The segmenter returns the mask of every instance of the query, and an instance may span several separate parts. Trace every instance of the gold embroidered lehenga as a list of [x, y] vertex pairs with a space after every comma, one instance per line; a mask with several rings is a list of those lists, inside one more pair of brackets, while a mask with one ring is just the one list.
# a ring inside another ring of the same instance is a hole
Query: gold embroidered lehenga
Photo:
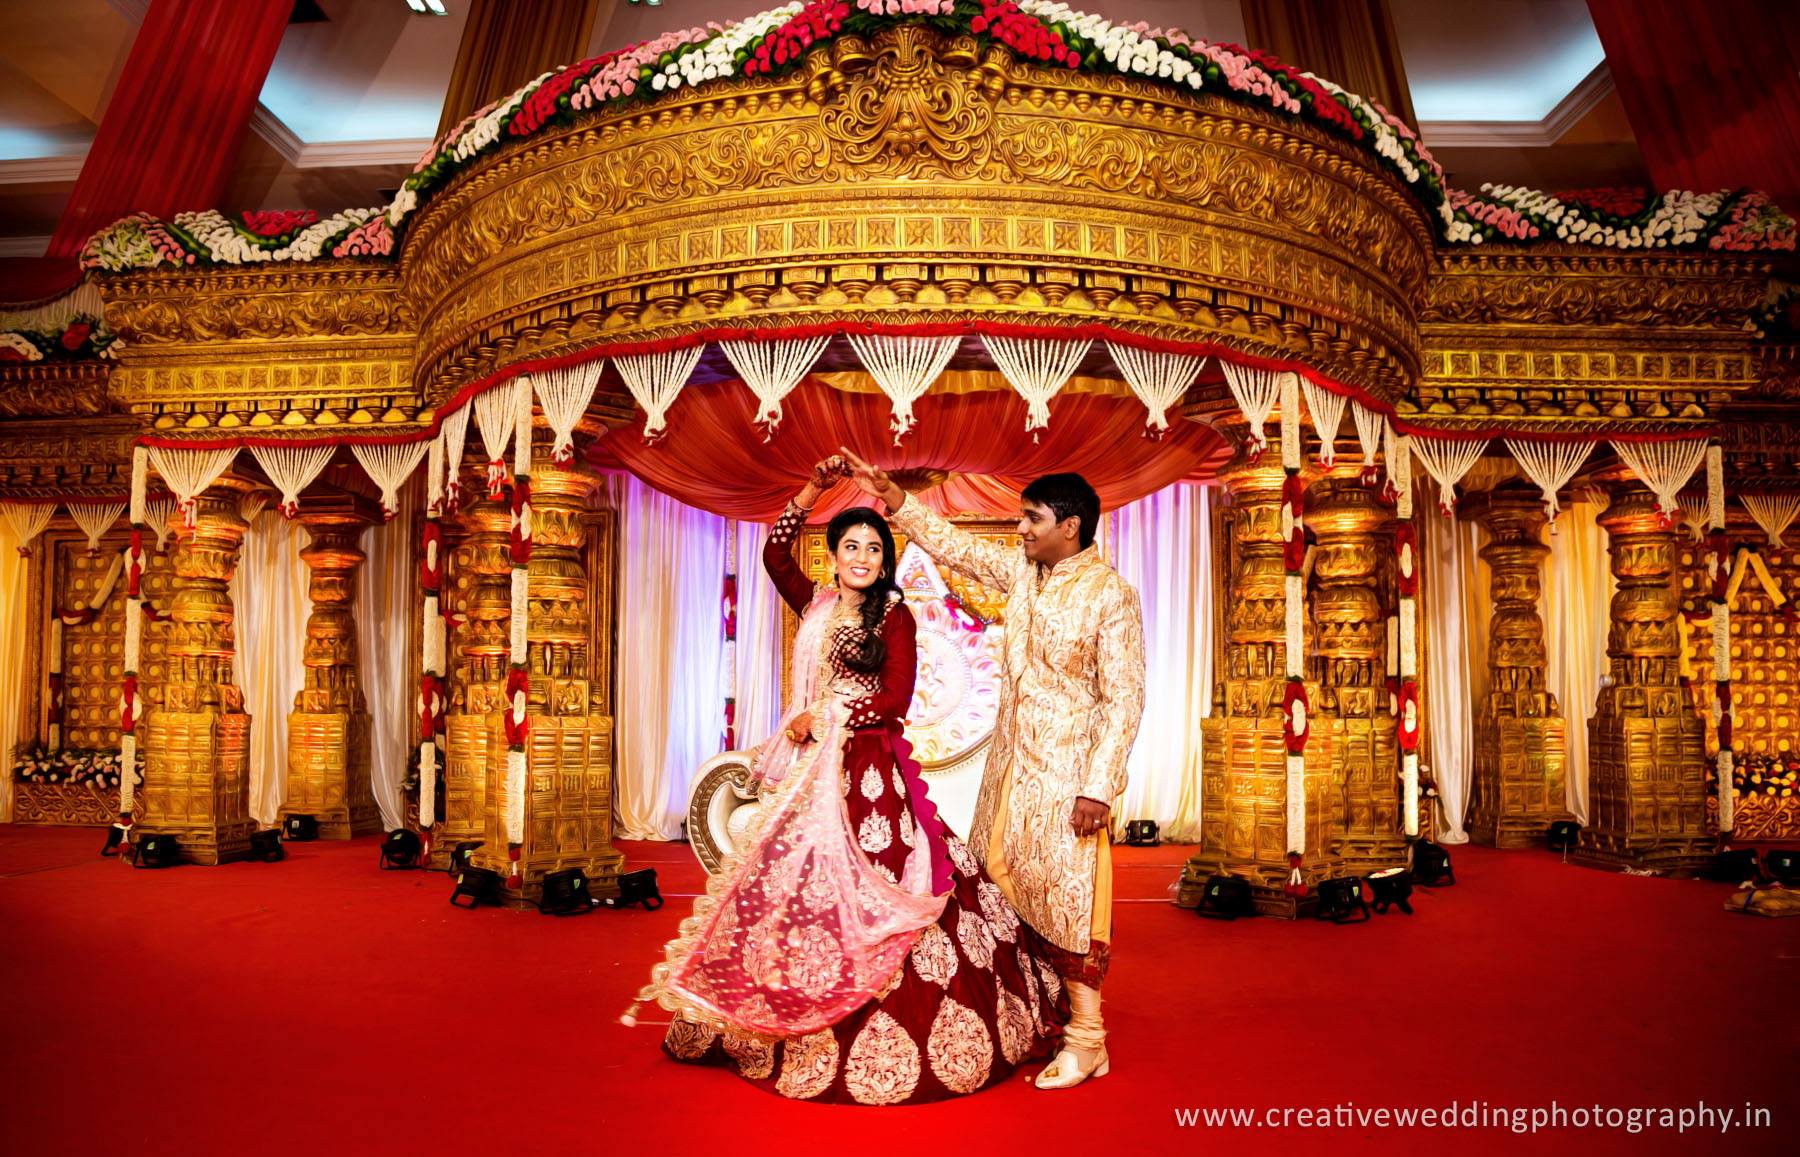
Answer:
[[[771, 534], [764, 561], [785, 600], [805, 617], [795, 645], [794, 704], [754, 765], [767, 801], [759, 825], [714, 877], [641, 996], [676, 1012], [663, 1046], [676, 1060], [730, 1064], [745, 1079], [792, 1098], [867, 1104], [923, 1102], [968, 1093], [1002, 1081], [1026, 1058], [1045, 1054], [1067, 1016], [1067, 1001], [1044, 942], [1021, 921], [1001, 892], [932, 808], [902, 728], [916, 667], [913, 616], [896, 597], [879, 623], [888, 661], [875, 675], [854, 671], [846, 662], [861, 633], [853, 608], [841, 607], [833, 590], [816, 592], [789, 552], [805, 512], [790, 508]], [[784, 739], [787, 722], [811, 709], [817, 741], [799, 747]]]

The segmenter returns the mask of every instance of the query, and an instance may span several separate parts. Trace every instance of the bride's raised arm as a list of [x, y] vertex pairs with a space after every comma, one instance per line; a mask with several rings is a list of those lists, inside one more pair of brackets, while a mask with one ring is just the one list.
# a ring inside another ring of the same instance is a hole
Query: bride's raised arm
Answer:
[[813, 599], [816, 586], [793, 557], [793, 543], [798, 536], [808, 514], [820, 497], [846, 475], [847, 469], [840, 458], [834, 456], [817, 463], [810, 479], [794, 497], [774, 524], [765, 542], [763, 553], [764, 567], [784, 601], [798, 614], [803, 614]]

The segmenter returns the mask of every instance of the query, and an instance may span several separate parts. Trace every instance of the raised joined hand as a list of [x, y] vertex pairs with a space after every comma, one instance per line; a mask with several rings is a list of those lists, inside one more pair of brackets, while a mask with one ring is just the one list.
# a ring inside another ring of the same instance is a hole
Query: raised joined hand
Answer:
[[866, 461], [846, 448], [840, 448], [840, 454], [843, 460], [848, 463], [851, 477], [857, 486], [870, 496], [884, 501], [891, 510], [898, 509], [905, 501], [905, 493], [882, 468]]

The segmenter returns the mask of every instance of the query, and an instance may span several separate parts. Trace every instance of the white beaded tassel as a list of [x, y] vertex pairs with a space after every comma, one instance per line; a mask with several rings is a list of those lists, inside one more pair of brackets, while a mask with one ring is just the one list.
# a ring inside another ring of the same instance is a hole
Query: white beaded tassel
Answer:
[[1105, 346], [1129, 387], [1147, 409], [1146, 427], [1160, 434], [1168, 429], [1167, 411], [1182, 398], [1198, 376], [1205, 360], [1201, 355], [1154, 351], [1118, 344], [1108, 340]]
[[1700, 439], [1644, 443], [1613, 441], [1612, 447], [1620, 459], [1657, 497], [1659, 509], [1665, 517], [1671, 517], [1678, 507], [1677, 495], [1704, 459], [1707, 443]]
[[746, 386], [759, 401], [754, 421], [764, 430], [764, 442], [772, 438], [782, 418], [781, 403], [810, 371], [829, 343], [830, 334], [805, 338], [762, 340], [729, 339], [719, 342], [719, 348]]
[[1741, 495], [1739, 499], [1753, 520], [1766, 535], [1772, 548], [1780, 549], [1785, 546], [1783, 535], [1800, 513], [1800, 495], [1788, 494], [1784, 495]]
[[466, 404], [443, 418], [440, 431], [444, 442], [444, 463], [445, 479], [442, 503], [445, 513], [454, 513], [458, 506], [460, 498], [460, 471], [466, 443], [466, 436], [472, 408]]
[[230, 467], [237, 453], [237, 448], [190, 450], [151, 446], [148, 450], [151, 463], [175, 497], [177, 506], [183, 515], [184, 525], [190, 529], [195, 525], [194, 503], [196, 498], [210, 486]]
[[100, 541], [129, 505], [124, 502], [110, 503], [72, 503], [68, 505], [69, 514], [87, 538], [87, 552], [89, 556], [98, 555], [100, 548]]
[[596, 359], [590, 362], [543, 371], [530, 376], [541, 409], [553, 433], [552, 460], [557, 463], [566, 463], [573, 460], [573, 430], [584, 415], [600, 380], [605, 364], [604, 359]]
[[627, 388], [646, 414], [644, 433], [646, 440], [653, 440], [666, 427], [666, 416], [697, 364], [704, 350], [702, 343], [687, 348], [654, 353], [618, 356], [614, 361]]
[[487, 389], [475, 399], [476, 423], [488, 461], [487, 472], [488, 497], [495, 498], [503, 492], [506, 478], [505, 452], [513, 431], [517, 392], [522, 389], [529, 391], [529, 384], [520, 379]]
[[9, 527], [19, 541], [18, 550], [21, 556], [27, 556], [31, 553], [30, 544], [48, 525], [54, 516], [57, 506], [53, 503], [34, 503], [0, 502], [0, 517], [4, 517]]
[[913, 406], [942, 372], [956, 352], [961, 340], [957, 336], [927, 337], [851, 334], [848, 339], [861, 362], [893, 405], [892, 425], [896, 446], [914, 425]]
[[300, 492], [319, 476], [334, 456], [336, 446], [329, 443], [296, 443], [279, 446], [250, 446], [250, 452], [280, 492], [280, 508], [285, 518], [292, 519], [298, 513]]
[[1556, 521], [1559, 511], [1558, 493], [1573, 477], [1590, 457], [1597, 443], [1593, 441], [1543, 442], [1507, 437], [1502, 440], [1530, 480], [1539, 486], [1551, 524], [1552, 533], [1556, 533]]
[[1249, 423], [1250, 450], [1254, 454], [1260, 454], [1266, 447], [1265, 427], [1269, 414], [1277, 402], [1282, 386], [1282, 374], [1265, 368], [1240, 366], [1224, 361], [1222, 367], [1227, 384], [1243, 415]]
[[417, 468], [429, 449], [429, 442], [414, 442], [403, 444], [370, 445], [354, 444], [351, 448], [353, 455], [380, 489], [384, 518], [391, 519], [399, 510], [398, 491]]
[[1376, 477], [1376, 459], [1382, 448], [1387, 422], [1383, 415], [1352, 400], [1350, 408], [1357, 435], [1363, 463], [1363, 479], [1365, 484], [1372, 485]]
[[1057, 338], [1027, 338], [983, 335], [983, 343], [994, 363], [1013, 388], [1029, 404], [1025, 430], [1034, 433], [1049, 426], [1049, 402], [1068, 380], [1092, 346], [1088, 338], [1074, 341]]
[[157, 543], [156, 549], [159, 554], [166, 551], [168, 539], [173, 532], [173, 518], [177, 510], [177, 503], [171, 498], [158, 498], [147, 503], [145, 509], [146, 527], [156, 535]]
[[1320, 442], [1319, 458], [1324, 468], [1331, 469], [1335, 463], [1335, 443], [1342, 425], [1343, 416], [1349, 399], [1345, 396], [1333, 393], [1309, 379], [1302, 379], [1301, 386], [1305, 396], [1307, 409]]
[[1441, 513], [1448, 517], [1453, 515], [1456, 497], [1455, 484], [1463, 478], [1483, 454], [1490, 440], [1485, 438], [1468, 440], [1415, 436], [1409, 439], [1413, 451], [1439, 485], [1439, 505]]

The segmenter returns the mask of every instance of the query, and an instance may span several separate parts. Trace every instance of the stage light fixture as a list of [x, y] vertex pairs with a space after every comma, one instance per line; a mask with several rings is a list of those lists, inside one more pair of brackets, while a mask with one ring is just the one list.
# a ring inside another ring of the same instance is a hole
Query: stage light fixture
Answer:
[[1571, 819], [1552, 822], [1547, 829], [1547, 848], [1554, 852], [1567, 852], [1573, 850], [1576, 845], [1581, 825]]
[[1719, 851], [1713, 855], [1702, 876], [1707, 880], [1734, 884], [1753, 883], [1761, 879], [1761, 866], [1753, 849]]
[[591, 913], [599, 903], [590, 893], [588, 880], [581, 868], [570, 868], [546, 874], [539, 910], [546, 915], [562, 916]]
[[443, 0], [406, 0], [408, 7], [416, 14], [424, 15], [447, 16], [448, 12], [444, 5]]
[[1765, 875], [1785, 886], [1800, 885], [1800, 852], [1788, 849], [1771, 849], [1764, 853], [1763, 864]]
[[1315, 918], [1341, 924], [1366, 921], [1372, 918], [1363, 894], [1363, 880], [1359, 877], [1350, 876], [1327, 879], [1318, 885]]
[[1230, 920], [1254, 914], [1251, 890], [1248, 881], [1236, 876], [1222, 874], [1209, 877], [1203, 888], [1201, 899], [1194, 911], [1199, 915]]
[[1373, 910], [1379, 914], [1385, 914], [1390, 906], [1396, 906], [1408, 916], [1414, 914], [1409, 899], [1412, 889], [1412, 880], [1404, 868], [1394, 867], [1375, 872], [1366, 877], [1373, 899]]
[[1412, 849], [1412, 868], [1413, 882], [1421, 886], [1430, 887], [1454, 885], [1456, 881], [1448, 852], [1441, 846], [1433, 842], [1421, 840]]
[[641, 904], [646, 911], [655, 911], [664, 904], [658, 888], [655, 869], [647, 868], [618, 876], [618, 896], [602, 901], [607, 907], [615, 910]]
[[127, 837], [130, 830], [119, 823], [114, 823], [109, 826], [101, 853], [102, 857], [110, 857], [117, 856], [127, 851], [130, 847]]
[[[501, 896], [503, 881], [499, 873], [488, 869], [470, 866], [460, 872], [450, 902], [453, 906], [473, 908], [486, 904], [498, 906], [502, 903]], [[459, 899], [468, 899], [467, 905], [459, 903]]]
[[448, 874], [455, 878], [470, 866], [474, 852], [482, 846], [482, 841], [463, 841], [457, 843], [451, 852], [447, 868]]
[[179, 842], [176, 836], [168, 834], [156, 834], [141, 837], [137, 844], [133, 862], [136, 868], [165, 868], [179, 864]]
[[282, 830], [285, 840], [292, 842], [302, 842], [313, 841], [318, 838], [318, 826], [316, 817], [306, 814], [290, 814], [285, 819]]
[[1129, 846], [1140, 847], [1153, 847], [1159, 845], [1159, 831], [1157, 823], [1152, 820], [1134, 820], [1127, 823], [1124, 843]]
[[417, 833], [405, 828], [398, 828], [388, 833], [380, 849], [379, 867], [383, 870], [411, 870], [421, 867], [419, 860], [422, 850], [422, 841]]
[[253, 832], [250, 839], [250, 859], [267, 863], [281, 862], [285, 857], [285, 851], [282, 843], [281, 834], [278, 829], [267, 829]]

